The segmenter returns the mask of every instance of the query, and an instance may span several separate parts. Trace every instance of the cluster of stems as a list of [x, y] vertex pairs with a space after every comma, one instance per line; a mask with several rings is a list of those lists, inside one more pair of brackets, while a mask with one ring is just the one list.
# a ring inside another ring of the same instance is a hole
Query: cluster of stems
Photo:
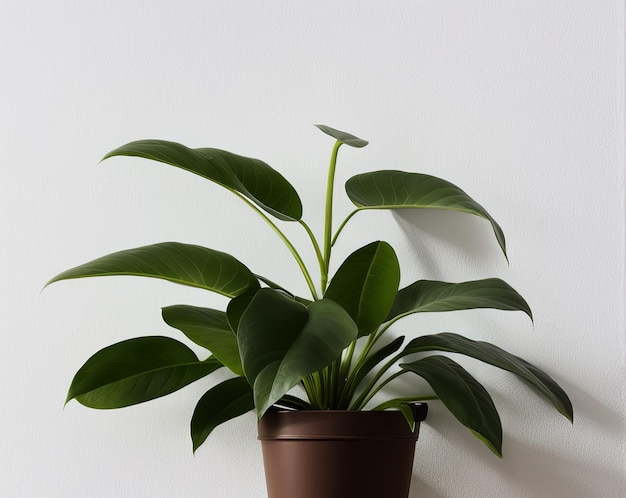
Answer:
[[[381, 367], [378, 372], [356, 396], [362, 378], [359, 374], [375, 345], [395, 319], [380, 327], [377, 332], [370, 334], [361, 350], [357, 353], [357, 339], [355, 339], [331, 365], [304, 378], [301, 384], [309, 399], [309, 404], [303, 407], [318, 409], [355, 410], [362, 410], [385, 385], [406, 372], [402, 370], [382, 379], [401, 356], [397, 354]], [[299, 223], [305, 230], [312, 244], [318, 262], [320, 275], [320, 293], [309, 271], [296, 248], [275, 223], [252, 203], [239, 193], [233, 192], [257, 212], [272, 229], [286, 246], [296, 261], [305, 279], [313, 300], [317, 300], [324, 295], [328, 285], [330, 263], [332, 248], [345, 225], [360, 209], [356, 209], [347, 216], [333, 235], [332, 230], [334, 184], [338, 153], [343, 142], [337, 140], [332, 150], [328, 172], [325, 203], [323, 242], [321, 247], [311, 228], [300, 218]], [[386, 409], [388, 402], [377, 406], [373, 409]], [[413, 397], [405, 401], [418, 401]]]

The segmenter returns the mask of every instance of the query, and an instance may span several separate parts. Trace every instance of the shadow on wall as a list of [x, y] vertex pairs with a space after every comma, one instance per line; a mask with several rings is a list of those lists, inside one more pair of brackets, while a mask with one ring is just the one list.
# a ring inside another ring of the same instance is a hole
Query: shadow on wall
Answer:
[[[470, 259], [475, 262], [477, 269], [485, 265], [490, 266], [499, 262], [506, 265], [506, 261], [499, 247], [489, 222], [479, 217], [463, 213], [426, 209], [406, 209], [392, 212], [394, 218], [409, 241], [415, 257], [420, 263], [421, 268], [431, 273], [437, 278], [443, 278], [446, 272], [442, 265], [443, 261], [435, 252], [437, 248], [428, 239], [434, 242], [442, 243], [453, 252], [459, 252], [464, 260]], [[506, 237], [506, 228], [503, 229]]]
[[[499, 474], [511, 492], [517, 492], [514, 496], [531, 496], [535, 498], [553, 498], [557, 497], [586, 498], [594, 497], [611, 498], [623, 497], [626, 486], [626, 476], [623, 471], [623, 461], [618, 454], [619, 461], [610, 460], [598, 461], [597, 456], [603, 453], [602, 448], [598, 447], [589, 449], [576, 443], [577, 435], [587, 427], [598, 427], [602, 429], [603, 435], [602, 440], [610, 441], [622, 438], [626, 422], [618, 412], [606, 406], [573, 384], [559, 380], [560, 384], [570, 395], [575, 408], [575, 420], [573, 428], [566, 421], [563, 428], [571, 430], [570, 438], [572, 451], [568, 454], [551, 452], [548, 443], [542, 448], [506, 434], [507, 451], [503, 460], [494, 459], [486, 452], [475, 452], [472, 457], [477, 459], [476, 465], [492, 468], [493, 472]], [[422, 481], [419, 475], [413, 474], [410, 498], [450, 498], [450, 496]], [[459, 432], [458, 437], [466, 430], [455, 426], [449, 429]], [[483, 496], [504, 496], [500, 487], [497, 494], [488, 494]], [[432, 430], [440, 430], [436, 424], [428, 426]], [[484, 494], [488, 489], [488, 483], [480, 491]], [[465, 476], [456, 476], [458, 480]]]
[[418, 476], [412, 475], [411, 481], [411, 485], [409, 498], [446, 498], [446, 496], [440, 493], [436, 490], [427, 484], [420, 480]]

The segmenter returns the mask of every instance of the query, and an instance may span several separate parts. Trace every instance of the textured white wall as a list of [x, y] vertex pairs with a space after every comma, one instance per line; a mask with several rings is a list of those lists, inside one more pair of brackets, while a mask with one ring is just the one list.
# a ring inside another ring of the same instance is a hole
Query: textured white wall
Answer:
[[219, 429], [193, 458], [187, 428], [196, 399], [207, 389], [203, 381], [159, 401], [118, 411], [96, 412], [72, 403], [61, 409], [73, 372], [96, 350], [115, 341], [146, 334], [177, 334], [160, 322], [159, 307], [182, 302], [221, 307], [221, 298], [160, 282], [118, 278], [61, 283], [39, 293], [44, 282], [59, 271], [115, 250], [165, 240], [181, 240], [231, 252], [250, 266], [304, 291], [294, 264], [278, 262], [288, 254], [264, 225], [227, 194], [195, 177], [145, 161], [117, 159], [97, 165], [104, 152], [135, 138], [165, 138], [196, 146], [215, 146], [262, 158], [284, 173], [302, 193], [306, 217], [318, 231], [322, 206], [320, 198], [331, 141], [311, 126], [319, 121], [372, 141], [365, 150], [342, 149], [339, 182], [358, 172], [390, 167], [434, 174], [457, 183], [481, 202], [503, 226], [509, 242], [510, 267], [503, 260], [485, 222], [442, 213], [362, 214], [346, 229], [336, 259], [356, 245], [380, 238], [395, 244], [404, 267], [404, 284], [421, 277], [457, 280], [490, 276], [504, 277], [528, 299], [536, 315], [534, 328], [520, 313], [477, 312], [408, 319], [398, 332], [451, 330], [495, 342], [551, 372], [572, 396], [576, 419], [573, 427], [508, 375], [471, 363], [472, 370], [491, 389], [502, 416], [505, 431], [504, 460], [499, 460], [433, 402], [417, 448], [412, 497], [622, 497], [626, 484], [624, 268], [624, 4], [615, 0], [317, 2], [259, 1], [69, 1], [3, 0], [0, 4], [0, 178], [2, 285], [1, 411], [1, 497], [261, 497], [265, 494], [253, 416], [246, 416]]

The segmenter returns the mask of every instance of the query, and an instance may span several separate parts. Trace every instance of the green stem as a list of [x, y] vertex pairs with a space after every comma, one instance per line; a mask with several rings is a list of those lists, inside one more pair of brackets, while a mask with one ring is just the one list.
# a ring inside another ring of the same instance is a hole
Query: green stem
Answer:
[[325, 267], [324, 265], [324, 261], [319, 244], [312, 231], [308, 225], [301, 219], [299, 221], [300, 225], [304, 228], [310, 239], [312, 243], [318, 262], [320, 268], [320, 272], [323, 272]]
[[315, 300], [319, 299], [315, 286], [306, 266], [298, 252], [293, 245], [280, 229], [260, 210], [251, 202], [245, 197], [235, 190], [231, 191], [236, 195], [254, 210], [273, 230], [287, 247], [294, 257], [303, 274], [312, 295]]
[[333, 237], [331, 242], [331, 246], [334, 246], [339, 235], [349, 220], [357, 213], [362, 209], [358, 208], [353, 211], [346, 217], [337, 230], [337, 231]]
[[322, 289], [322, 293], [325, 292], [328, 280], [328, 276], [330, 264], [332, 229], [332, 215], [333, 199], [334, 181], [338, 151], [343, 142], [337, 140], [333, 148], [330, 161], [327, 181], [324, 226], [324, 252], [323, 256], [324, 266], [321, 278]]
[[[373, 392], [377, 392], [379, 388], [375, 390], [375, 386], [382, 377], [394, 364], [397, 361], [404, 356], [403, 352], [400, 352], [393, 357], [386, 363], [382, 366], [374, 377], [365, 388], [357, 399], [352, 405], [350, 409], [362, 409], [358, 407], [364, 406], [367, 401], [364, 402], [364, 398], [368, 400], [372, 397], [367, 395]], [[402, 372], [407, 372], [403, 370]]]
[[406, 370], [401, 370], [390, 376], [378, 385], [376, 388], [372, 389], [369, 395], [359, 402], [354, 409], [357, 410], [362, 410], [373, 397], [386, 385], [392, 381], [396, 378], [409, 372]]

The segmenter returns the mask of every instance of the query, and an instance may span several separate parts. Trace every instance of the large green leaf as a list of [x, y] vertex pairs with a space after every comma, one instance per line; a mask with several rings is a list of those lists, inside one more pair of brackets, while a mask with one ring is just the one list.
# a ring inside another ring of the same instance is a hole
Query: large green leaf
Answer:
[[428, 335], [417, 338], [408, 343], [403, 351], [403, 355], [434, 350], [450, 352], [466, 355], [513, 373], [525, 380], [533, 387], [561, 413], [571, 421], [573, 421], [573, 409], [569, 398], [561, 388], [549, 375], [530, 363], [490, 343], [472, 340], [457, 334], [449, 333], [439, 333], [441, 334]]
[[315, 125], [318, 129], [342, 143], [356, 148], [361, 148], [369, 144], [368, 142], [348, 133], [341, 131], [335, 129], [325, 125], [317, 124], [319, 125]]
[[103, 159], [115, 156], [135, 156], [149, 159], [175, 166], [206, 178], [243, 195], [269, 213], [282, 220], [291, 221], [299, 220], [302, 215], [302, 206], [299, 196], [291, 184], [278, 172], [262, 161], [242, 156], [218, 149], [206, 148], [192, 149], [178, 143], [161, 140], [141, 140], [129, 143], [110, 152]]
[[430, 385], [434, 392], [454, 416], [480, 439], [496, 454], [501, 457], [502, 431], [499, 415], [489, 394], [483, 386], [461, 366], [449, 358], [435, 355], [424, 358], [413, 362], [399, 365], [404, 369], [415, 373], [426, 380]]
[[236, 336], [229, 324], [225, 312], [218, 310], [186, 305], [174, 305], [162, 309], [162, 317], [167, 324], [180, 330], [193, 342], [207, 349], [222, 363], [237, 375], [243, 375]]
[[532, 320], [532, 313], [529, 306], [522, 296], [515, 291], [510, 285], [500, 279], [491, 278], [481, 280], [458, 283], [450, 283], [438, 281], [420, 280], [398, 291], [387, 320], [404, 315], [421, 312], [438, 312], [484, 308], [504, 310], [519, 310], [525, 312]]
[[378, 328], [387, 316], [395, 298], [400, 280], [400, 270], [397, 258], [393, 249], [388, 243], [379, 241], [367, 245], [352, 253], [339, 268], [332, 280], [325, 294], [325, 298], [333, 300], [342, 306], [357, 324], [361, 336], [370, 334]]
[[258, 281], [246, 266], [229, 254], [199, 246], [174, 242], [165, 242], [116, 252], [68, 270], [51, 279], [46, 285], [60, 280], [100, 276], [128, 275], [158, 278], [185, 285], [210, 290], [229, 297], [240, 295], [251, 289], [259, 288]]
[[306, 307], [279, 291], [268, 289], [262, 289], [253, 298], [240, 320], [237, 335], [245, 374], [254, 389], [254, 399], [258, 417], [262, 416], [265, 411], [305, 377], [327, 366], [340, 357], [341, 353], [357, 335], [357, 327], [343, 308], [334, 302], [326, 299], [317, 301]]
[[253, 394], [252, 388], [244, 377], [238, 377], [224, 381], [205, 393], [199, 401], [194, 411], [191, 422], [191, 434], [194, 453], [217, 426], [232, 419], [242, 415], [254, 409]]
[[76, 373], [69, 389], [66, 402], [74, 398], [82, 404], [92, 408], [107, 409], [118, 408], [140, 403], [169, 394], [209, 374], [222, 366], [218, 360], [211, 358], [201, 362], [192, 350], [185, 345], [168, 337], [153, 336], [135, 338], [111, 345], [94, 354]]
[[346, 192], [353, 203], [360, 209], [391, 209], [414, 208], [429, 208], [458, 211], [475, 215], [487, 219], [491, 224], [498, 242], [506, 257], [506, 247], [504, 235], [500, 227], [484, 208], [458, 187], [447, 181], [430, 175], [392, 170], [383, 170], [357, 175], [349, 179], [346, 184]]

